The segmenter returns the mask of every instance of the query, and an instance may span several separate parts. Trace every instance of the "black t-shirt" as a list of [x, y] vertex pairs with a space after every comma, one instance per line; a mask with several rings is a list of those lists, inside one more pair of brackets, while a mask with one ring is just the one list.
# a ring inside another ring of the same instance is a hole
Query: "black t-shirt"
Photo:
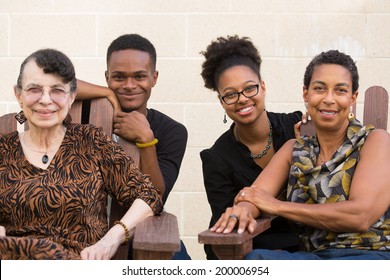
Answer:
[[[235, 197], [243, 187], [250, 186], [262, 171], [263, 169], [255, 163], [251, 156], [250, 150], [243, 143], [236, 141], [233, 131], [234, 127], [234, 122], [229, 130], [222, 134], [210, 149], [203, 150], [200, 154], [202, 161], [204, 183], [212, 214], [210, 222], [210, 226], [214, 225], [227, 208], [232, 206]], [[271, 228], [255, 238], [253, 248], [278, 249], [285, 249], [297, 246], [298, 242], [298, 237], [293, 231], [288, 221], [281, 218], [277, 218], [272, 221]], [[294, 130], [294, 125], [302, 119], [302, 112], [297, 111], [290, 114], [266, 112], [273, 128], [273, 146], [276, 152], [286, 141], [295, 137]], [[207, 259], [217, 259], [209, 246], [205, 245]]]
[[162, 200], [165, 202], [177, 179], [182, 161], [185, 152], [188, 135], [187, 131], [184, 125], [174, 120], [168, 116], [154, 109], [148, 109], [147, 119], [154, 134], [154, 136], [159, 141], [156, 146], [156, 149], [159, 166], [164, 179], [166, 190]]

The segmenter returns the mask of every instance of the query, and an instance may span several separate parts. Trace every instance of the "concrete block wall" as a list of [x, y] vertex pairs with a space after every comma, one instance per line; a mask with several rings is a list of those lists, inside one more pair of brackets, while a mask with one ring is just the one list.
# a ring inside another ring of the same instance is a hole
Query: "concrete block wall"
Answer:
[[381, 85], [390, 91], [390, 34], [388, 30], [390, 25], [390, 0], [168, 0], [83, 0], [0, 0], [0, 114], [19, 111], [12, 88], [15, 83], [21, 61], [30, 53], [40, 48], [49, 47], [57, 48], [70, 56], [76, 67], [77, 75], [80, 79], [104, 85], [105, 53], [110, 42], [119, 35], [126, 33], [138, 33], [150, 39], [157, 49], [158, 59], [159, 80], [151, 95], [150, 106], [170, 115], [185, 125], [189, 132], [188, 144], [180, 175], [166, 206], [168, 210], [178, 216], [181, 235], [193, 259], [204, 259], [203, 247], [197, 243], [197, 233], [207, 228], [210, 215], [210, 211], [204, 189], [199, 151], [212, 145], [219, 135], [229, 127], [229, 123], [222, 124], [223, 111], [214, 93], [205, 89], [200, 76], [202, 57], [199, 53], [216, 37], [234, 34], [251, 37], [263, 56], [262, 72], [267, 88], [267, 107], [269, 111], [286, 112], [305, 109], [301, 97], [304, 68], [312, 57], [321, 51], [336, 48], [349, 54], [357, 61], [361, 76], [359, 104], [360, 110], [365, 89], [371, 85]]

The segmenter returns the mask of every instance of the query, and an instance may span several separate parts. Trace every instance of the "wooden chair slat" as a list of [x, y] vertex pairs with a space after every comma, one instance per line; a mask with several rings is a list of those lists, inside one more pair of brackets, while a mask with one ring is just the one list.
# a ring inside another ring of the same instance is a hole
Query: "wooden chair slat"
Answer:
[[378, 86], [374, 86], [367, 89], [365, 93], [364, 107], [363, 122], [364, 125], [371, 124], [378, 128], [387, 130], [388, 114], [388, 109], [389, 99], [387, 91], [382, 87]]

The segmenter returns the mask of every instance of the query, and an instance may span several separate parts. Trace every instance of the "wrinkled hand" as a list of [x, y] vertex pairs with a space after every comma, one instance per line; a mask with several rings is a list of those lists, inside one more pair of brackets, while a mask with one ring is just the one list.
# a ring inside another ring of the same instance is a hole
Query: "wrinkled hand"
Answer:
[[0, 227], [0, 237], [6, 236], [6, 231], [5, 227], [1, 226]]
[[250, 202], [258, 208], [263, 212], [270, 214], [276, 215], [276, 205], [281, 202], [266, 192], [263, 188], [253, 185], [250, 187], [245, 187], [239, 192], [235, 198], [234, 202], [235, 204], [245, 202]]
[[125, 139], [129, 141], [143, 143], [149, 142], [154, 139], [154, 135], [150, 127], [150, 125], [145, 115], [137, 111], [133, 111], [128, 113], [122, 112], [115, 115], [114, 120], [114, 133]]
[[210, 228], [210, 231], [214, 231], [217, 233], [231, 233], [238, 223], [238, 233], [243, 233], [247, 228], [249, 232], [253, 232], [256, 226], [256, 220], [252, 216], [248, 209], [244, 207], [242, 203], [242, 205], [234, 205], [233, 207], [227, 208], [224, 214], [222, 214], [220, 218], [212, 228]]
[[84, 260], [108, 260], [112, 258], [116, 252], [120, 244], [112, 241], [110, 241], [103, 237], [102, 239], [95, 244], [82, 250], [80, 254], [81, 258]]

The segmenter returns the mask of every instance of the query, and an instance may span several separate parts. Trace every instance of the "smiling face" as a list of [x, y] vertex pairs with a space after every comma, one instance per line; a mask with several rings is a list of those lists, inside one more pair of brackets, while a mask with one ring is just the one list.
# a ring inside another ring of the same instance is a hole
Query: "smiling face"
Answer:
[[339, 127], [348, 124], [348, 115], [350, 111], [350, 106], [355, 103], [358, 93], [352, 93], [352, 81], [351, 74], [348, 69], [342, 66], [334, 64], [322, 64], [315, 67], [315, 68], [308, 88], [304, 87], [303, 94], [304, 99], [308, 104], [308, 113], [315, 123], [316, 127], [330, 129], [340, 128]]
[[[240, 65], [238, 66], [234, 66], [221, 73], [218, 83], [218, 89], [221, 103], [225, 110], [227, 115], [234, 121], [237, 123], [248, 124], [252, 123], [259, 118], [264, 111], [265, 105], [265, 85], [263, 81], [259, 81], [258, 74], [254, 73], [249, 67]], [[223, 102], [221, 98], [225, 96], [227, 97], [234, 93], [243, 91], [248, 91], [255, 85], [259, 85], [259, 90], [257, 95], [248, 98], [241, 94], [239, 96], [238, 102], [229, 105]]]
[[114, 91], [124, 111], [129, 112], [135, 110], [146, 113], [147, 102], [150, 97], [152, 87], [157, 83], [158, 72], [153, 69], [150, 56], [147, 52], [131, 49], [126, 50], [116, 51], [112, 53], [108, 63], [108, 68], [106, 72], [106, 80], [109, 88]]
[[71, 105], [75, 98], [75, 93], [70, 91], [70, 84], [64, 84], [61, 77], [55, 74], [44, 73], [43, 69], [38, 66], [34, 60], [27, 62], [23, 71], [21, 88], [15, 87], [15, 95], [28, 121], [30, 126], [34, 126], [40, 128], [52, 128], [62, 124], [68, 113]]

